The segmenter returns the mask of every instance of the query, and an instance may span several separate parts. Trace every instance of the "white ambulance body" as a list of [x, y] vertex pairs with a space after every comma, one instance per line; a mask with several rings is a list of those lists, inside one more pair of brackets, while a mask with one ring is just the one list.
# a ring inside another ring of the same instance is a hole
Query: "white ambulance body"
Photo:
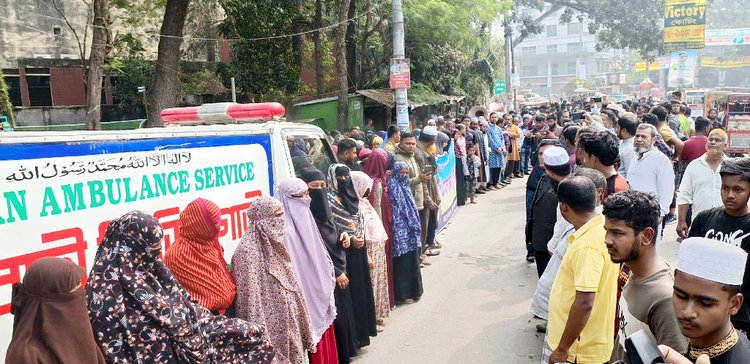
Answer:
[[220, 239], [229, 261], [248, 224], [246, 212], [253, 200], [262, 195], [272, 195], [279, 181], [295, 176], [295, 168], [304, 160], [325, 171], [335, 158], [322, 130], [316, 126], [286, 122], [280, 119], [252, 123], [217, 125], [235, 122], [229, 115], [214, 112], [208, 121], [213, 124], [119, 131], [23, 132], [0, 133], [0, 233], [3, 245], [0, 251], [0, 358], [4, 358], [12, 333], [13, 318], [10, 311], [12, 285], [21, 280], [27, 268], [37, 259], [48, 256], [57, 256], [70, 259], [89, 271], [109, 221], [133, 210], [141, 210], [152, 214], [159, 219], [165, 232], [164, 250], [179, 236], [179, 215], [188, 203], [201, 196], [218, 204], [222, 209]]

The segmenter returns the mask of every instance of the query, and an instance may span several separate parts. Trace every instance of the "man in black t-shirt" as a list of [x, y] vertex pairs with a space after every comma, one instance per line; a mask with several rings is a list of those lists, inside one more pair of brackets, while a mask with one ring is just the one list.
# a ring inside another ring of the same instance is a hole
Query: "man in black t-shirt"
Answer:
[[[726, 159], [722, 164], [720, 172], [722, 181], [721, 196], [724, 206], [702, 211], [695, 217], [689, 232], [689, 237], [704, 237], [741, 247], [745, 252], [750, 252], [750, 207], [747, 202], [750, 198], [750, 158]], [[732, 317], [732, 322], [736, 328], [746, 332], [750, 332], [750, 300], [746, 300], [743, 304], [737, 315]], [[742, 286], [742, 294], [746, 297], [750, 297], [750, 264], [745, 269], [744, 278]]]

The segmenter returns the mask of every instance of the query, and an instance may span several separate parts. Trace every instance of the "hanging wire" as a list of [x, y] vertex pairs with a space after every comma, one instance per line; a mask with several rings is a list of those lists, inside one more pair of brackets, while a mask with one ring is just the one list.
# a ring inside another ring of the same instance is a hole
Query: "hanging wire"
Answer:
[[[296, 33], [253, 38], [214, 38], [198, 37], [149, 34], [148, 36], [156, 36], [166, 38], [199, 41], [217, 41], [221, 40], [232, 41], [259, 41], [289, 38], [304, 35], [315, 33], [315, 32], [331, 30], [339, 26], [339, 25], [351, 22], [376, 11], [378, 7], [374, 6], [371, 10], [358, 14], [343, 21], [339, 22], [323, 27]], [[37, 16], [56, 20], [65, 21], [66, 19], [62, 17], [58, 17], [27, 11], [19, 11], [17, 13]], [[99, 26], [87, 23], [86, 27], [95, 28], [110, 29], [107, 27]], [[12, 22], [19, 25], [27, 26], [19, 22]], [[80, 24], [80, 22], [71, 22], [71, 24]], [[48, 34], [45, 30], [41, 32]]]

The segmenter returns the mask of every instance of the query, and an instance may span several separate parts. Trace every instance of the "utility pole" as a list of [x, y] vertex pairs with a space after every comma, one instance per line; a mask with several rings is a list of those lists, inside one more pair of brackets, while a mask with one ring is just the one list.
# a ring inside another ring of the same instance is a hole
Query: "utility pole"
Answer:
[[513, 33], [511, 23], [510, 14], [508, 14], [503, 21], [504, 28], [506, 61], [505, 74], [506, 84], [511, 86], [512, 97], [510, 106], [505, 103], [507, 107], [506, 110], [516, 110], [516, 90], [513, 86], [512, 76], [515, 72], [513, 54], [513, 42], [512, 37]]
[[[402, 130], [409, 130], [409, 113], [407, 91], [402, 82], [397, 85], [394, 84], [394, 75], [397, 74], [403, 77], [403, 68], [397, 66], [406, 64], [408, 68], [408, 60], [405, 59], [405, 36], [402, 0], [393, 0], [392, 4], [393, 22], [392, 26], [393, 32], [393, 57], [390, 68], [391, 78], [391, 88], [395, 88], [395, 101], [397, 126]], [[411, 77], [408, 73], [406, 77]]]

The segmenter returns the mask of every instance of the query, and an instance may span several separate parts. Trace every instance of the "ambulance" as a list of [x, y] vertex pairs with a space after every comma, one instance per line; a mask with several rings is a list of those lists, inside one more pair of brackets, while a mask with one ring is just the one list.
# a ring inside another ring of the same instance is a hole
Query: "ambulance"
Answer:
[[78, 264], [88, 272], [110, 221], [132, 210], [143, 210], [158, 218], [164, 230], [164, 251], [179, 237], [179, 215], [189, 202], [199, 197], [211, 200], [222, 208], [220, 238], [228, 261], [248, 225], [247, 210], [256, 197], [273, 194], [278, 182], [295, 176], [301, 166], [308, 163], [326, 172], [335, 157], [323, 131], [316, 126], [285, 121], [283, 105], [276, 103], [245, 104], [219, 103], [193, 107], [168, 109], [161, 112], [167, 127], [121, 131], [20, 132], [0, 133], [0, 235], [4, 238], [0, 253], [0, 363], [11, 339], [13, 319], [10, 310], [12, 285], [22, 279], [27, 268], [37, 259], [50, 256], [67, 258]]

